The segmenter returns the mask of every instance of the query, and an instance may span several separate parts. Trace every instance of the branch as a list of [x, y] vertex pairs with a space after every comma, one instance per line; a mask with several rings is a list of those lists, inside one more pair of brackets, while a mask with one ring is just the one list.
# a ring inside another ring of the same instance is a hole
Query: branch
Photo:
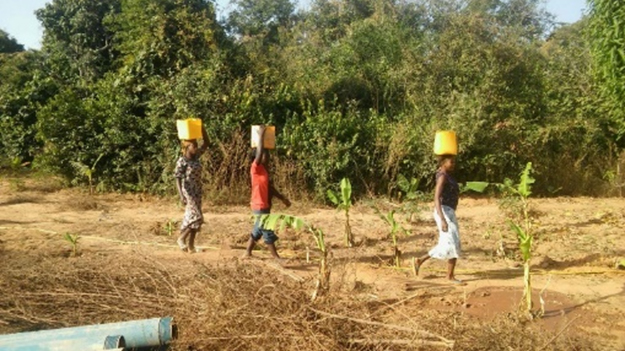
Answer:
[[423, 340], [416, 340], [394, 339], [391, 340], [387, 339], [369, 340], [365, 339], [351, 339], [347, 342], [354, 344], [374, 345], [385, 344], [397, 345], [412, 346], [410, 345], [419, 346], [424, 346], [439, 347], [450, 348], [454, 347], [449, 344], [450, 343], [433, 341]]
[[368, 325], [383, 327], [400, 331], [411, 332], [415, 332], [422, 335], [422, 336], [436, 338], [440, 340], [445, 343], [447, 347], [453, 347], [454, 341], [446, 339], [442, 337], [426, 331], [396, 325], [388, 324], [355, 318], [339, 315], [329, 313], [321, 311], [308, 307], [308, 309], [316, 313], [326, 317], [347, 320], [358, 323]]
[[572, 325], [572, 323], [582, 317], [580, 315], [572, 320], [557, 334], [538, 351], [540, 351], [544, 350], [559, 337]]

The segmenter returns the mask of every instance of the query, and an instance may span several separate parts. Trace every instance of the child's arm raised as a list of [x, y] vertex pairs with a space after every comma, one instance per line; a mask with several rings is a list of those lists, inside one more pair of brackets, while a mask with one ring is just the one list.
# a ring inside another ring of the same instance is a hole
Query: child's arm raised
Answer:
[[264, 152], [264, 135], [266, 127], [263, 125], [261, 125], [258, 130], [258, 134], [259, 136], [258, 141], [259, 139], [258, 144], [256, 148], [256, 153], [254, 162], [257, 164], [261, 164], [263, 152]]

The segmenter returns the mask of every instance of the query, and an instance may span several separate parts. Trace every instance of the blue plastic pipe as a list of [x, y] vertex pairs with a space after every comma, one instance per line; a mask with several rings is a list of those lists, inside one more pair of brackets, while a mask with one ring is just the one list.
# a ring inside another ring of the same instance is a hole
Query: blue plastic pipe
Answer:
[[0, 351], [71, 351], [112, 350], [166, 346], [178, 335], [172, 317], [166, 317], [125, 322], [87, 326], [4, 335], [0, 335]]

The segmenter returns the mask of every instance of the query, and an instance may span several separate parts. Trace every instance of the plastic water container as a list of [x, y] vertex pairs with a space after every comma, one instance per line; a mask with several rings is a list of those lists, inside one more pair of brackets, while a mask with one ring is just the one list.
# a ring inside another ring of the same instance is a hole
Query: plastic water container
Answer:
[[[264, 134], [263, 148], [267, 149], [275, 149], [276, 144], [275, 137], [275, 126], [266, 126]], [[259, 144], [258, 140], [259, 138], [258, 133], [260, 126], [255, 124], [251, 129], [251, 147], [255, 148]]]
[[202, 139], [202, 123], [201, 119], [193, 118], [182, 120], [177, 120], [177, 125], [178, 135], [179, 139], [183, 140]]
[[458, 146], [456, 133], [453, 131], [438, 131], [435, 136], [434, 149], [434, 155], [457, 155], [458, 151]]

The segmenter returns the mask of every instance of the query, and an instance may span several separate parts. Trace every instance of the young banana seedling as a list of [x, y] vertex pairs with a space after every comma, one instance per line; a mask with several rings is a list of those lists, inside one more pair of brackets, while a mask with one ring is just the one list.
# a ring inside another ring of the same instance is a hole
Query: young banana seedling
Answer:
[[[532, 246], [534, 238], [532, 228], [532, 219], [530, 213], [529, 198], [532, 193], [532, 187], [536, 180], [531, 176], [532, 170], [532, 164], [530, 161], [520, 175], [519, 182], [515, 184], [512, 180], [506, 179], [503, 184], [499, 183], [494, 184], [499, 190], [514, 197], [520, 203], [518, 219], [508, 219], [507, 222], [511, 229], [516, 235], [524, 268], [524, 288], [522, 309], [524, 313], [531, 319], [535, 316], [532, 312], [533, 305], [531, 292], [532, 292], [530, 263], [532, 256]], [[483, 192], [489, 184], [485, 182], [468, 182], [463, 189], [472, 191]]]
[[387, 223], [390, 227], [390, 231], [389, 236], [392, 240], [394, 255], [394, 262], [396, 267], [399, 268], [401, 267], [401, 252], [398, 246], [398, 232], [402, 232], [407, 235], [407, 230], [399, 223], [394, 219], [395, 210], [392, 210], [386, 214], [382, 214], [379, 210], [377, 212], [380, 218]]
[[324, 294], [329, 290], [330, 276], [331, 271], [328, 258], [329, 251], [325, 241], [325, 234], [321, 229], [309, 224], [302, 219], [297, 217], [283, 214], [270, 214], [261, 216], [261, 221], [263, 228], [282, 231], [288, 227], [298, 230], [304, 230], [312, 234], [316, 245], [320, 253], [319, 271], [315, 289], [312, 295], [313, 302], [318, 297]]
[[340, 183], [340, 194], [336, 194], [334, 191], [330, 190], [327, 191], [327, 195], [329, 199], [336, 207], [339, 211], [343, 210], [345, 214], [345, 245], [348, 247], [354, 247], [354, 241], [353, 234], [351, 230], [350, 221], [350, 209], [352, 205], [352, 199], [351, 201], [352, 191], [352, 187], [350, 182], [348, 178], [343, 178]]

